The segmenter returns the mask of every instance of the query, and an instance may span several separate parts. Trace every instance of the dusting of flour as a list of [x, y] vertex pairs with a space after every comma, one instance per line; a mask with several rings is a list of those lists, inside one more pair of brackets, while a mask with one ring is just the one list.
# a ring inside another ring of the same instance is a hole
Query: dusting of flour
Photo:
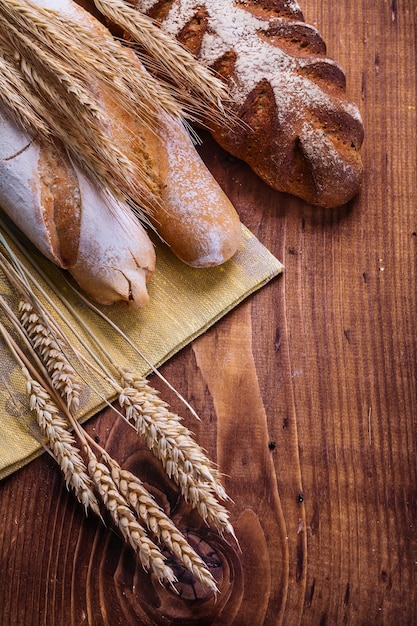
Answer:
[[187, 233], [193, 233], [192, 239], [199, 242], [199, 257], [192, 260], [196, 266], [216, 265], [222, 263], [229, 255], [229, 247], [235, 239], [234, 233], [237, 228], [240, 236], [240, 225], [234, 208], [200, 158], [196, 158], [195, 149], [189, 136], [182, 125], [173, 122], [164, 116], [158, 132], [164, 147], [167, 160], [167, 170], [164, 180], [163, 202], [167, 212], [172, 211], [176, 219], [181, 218], [176, 224], [177, 233], [187, 239]]
[[[288, 23], [288, 19], [276, 17], [268, 20], [257, 17], [231, 0], [176, 0], [170, 9], [163, 23], [163, 30], [176, 37], [200, 7], [204, 7], [208, 17], [208, 26], [203, 38], [198, 60], [210, 67], [228, 51], [233, 50], [236, 54], [236, 62], [233, 81], [229, 86], [233, 101], [241, 104], [260, 81], [267, 79], [273, 90], [277, 106], [277, 113], [281, 124], [286, 123], [289, 111], [293, 120], [300, 119], [303, 115], [303, 108], [332, 110], [334, 106], [332, 100], [318, 85], [297, 71], [317, 59], [311, 58], [298, 58], [289, 54], [284, 50], [270, 43], [260, 36], [268, 31], [272, 24]], [[343, 107], [348, 114], [359, 119], [359, 112], [355, 106], [343, 100], [338, 101], [336, 106]], [[136, 6], [145, 13], [157, 4], [157, 0], [139, 0]], [[292, 24], [297, 25], [296, 17], [300, 14], [299, 6], [294, 0], [290, 0], [287, 7], [294, 12], [295, 19]], [[328, 58], [323, 58], [323, 62], [336, 66], [334, 61]], [[308, 28], [315, 32], [313, 27], [301, 22], [304, 30]], [[304, 106], [300, 108], [300, 98]]]

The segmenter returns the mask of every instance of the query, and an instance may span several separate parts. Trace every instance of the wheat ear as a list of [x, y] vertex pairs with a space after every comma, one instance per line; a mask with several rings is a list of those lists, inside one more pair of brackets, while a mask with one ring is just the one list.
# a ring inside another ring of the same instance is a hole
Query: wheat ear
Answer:
[[167, 474], [177, 483], [185, 500], [197, 509], [202, 518], [208, 522], [214, 524], [220, 532], [230, 532], [234, 537], [234, 532], [229, 520], [229, 514], [225, 507], [218, 501], [217, 497], [223, 498], [227, 497], [224, 490], [210, 467], [210, 463], [200, 447], [192, 438], [189, 431], [180, 422], [179, 417], [171, 413], [155, 395], [154, 391], [144, 382], [150, 391], [140, 392], [134, 387], [124, 387], [119, 394], [119, 403], [125, 411], [126, 419], [134, 423], [138, 431], [144, 438], [149, 448], [162, 463]]
[[[58, 334], [63, 340], [63, 336], [45, 309], [40, 303], [31, 289], [22, 267], [13, 253], [3, 236], [0, 233], [0, 242], [7, 251], [12, 260], [8, 259], [4, 254], [0, 252], [0, 268], [16, 292], [21, 295], [18, 307], [19, 317], [21, 325], [25, 330], [35, 352], [40, 356], [50, 377], [53, 388], [66, 400], [68, 408], [74, 412], [78, 411], [81, 387], [76, 373], [58, 340]], [[17, 318], [4, 299], [0, 297], [0, 306], [12, 322], [17, 326]]]
[[[150, 210], [159, 199], [155, 194], [153, 181], [147, 179], [149, 172], [143, 172], [142, 180], [138, 181], [123, 154], [118, 154], [103, 134], [103, 129], [99, 122], [100, 110], [96, 93], [105, 85], [119, 108], [127, 115], [134, 114], [151, 128], [158, 128], [161, 111], [177, 118], [203, 121], [217, 116], [216, 122], [226, 124], [227, 116], [220, 103], [225, 94], [225, 87], [209, 70], [196, 61], [192, 55], [154, 25], [151, 30], [142, 28], [147, 45], [159, 51], [158, 77], [164, 70], [170, 76], [179, 73], [181, 77], [176, 87], [153, 77], [132, 60], [133, 52], [123, 46], [97, 20], [85, 26], [55, 11], [20, 0], [0, 0], [0, 28], [2, 55], [10, 73], [10, 63], [14, 64], [16, 77], [3, 81], [0, 74], [0, 100], [26, 128], [47, 138], [51, 136], [59, 138], [66, 146], [75, 162], [80, 164], [106, 188], [116, 195], [132, 202], [136, 209]], [[129, 13], [127, 6], [121, 3], [117, 5], [120, 16]], [[135, 207], [142, 196], [145, 207]], [[21, 97], [26, 81], [26, 98]], [[194, 88], [190, 94], [190, 82]], [[12, 48], [12, 55], [6, 52]], [[65, 116], [61, 111], [66, 107]], [[14, 89], [15, 82], [19, 89]]]
[[76, 497], [85, 508], [86, 512], [90, 509], [96, 513], [100, 513], [97, 500], [92, 487], [92, 482], [88, 475], [86, 466], [78, 448], [76, 440], [70, 431], [68, 422], [60, 413], [58, 408], [48, 392], [40, 382], [33, 377], [33, 368], [5, 327], [0, 322], [0, 332], [20, 367], [26, 381], [26, 392], [29, 398], [30, 409], [35, 413], [39, 427], [49, 449], [54, 456], [64, 476], [67, 487], [72, 489]]
[[54, 10], [34, 5], [23, 0], [0, 0], [0, 15], [6, 27], [11, 27], [30, 38], [42, 50], [50, 54], [50, 58], [58, 60], [64, 67], [73, 68], [72, 75], [85, 74], [101, 78], [113, 91], [114, 96], [131, 105], [135, 104], [135, 111], [152, 124], [155, 115], [160, 113], [161, 109], [174, 116], [182, 116], [181, 108], [176, 98], [161, 86], [161, 97], [155, 98], [159, 83], [155, 80], [151, 91], [148, 90], [148, 75], [132, 66], [131, 51], [125, 49], [102, 24], [89, 16], [90, 24], [80, 23], [74, 19], [60, 13], [58, 8]]
[[[19, 303], [20, 321], [4, 299], [0, 296], [0, 305], [30, 354], [30, 362], [1, 324], [0, 331], [11, 349], [25, 376], [30, 409], [35, 412], [38, 424], [44, 437], [46, 449], [50, 451], [60, 466], [68, 486], [72, 488], [84, 507], [100, 515], [100, 510], [96, 495], [98, 495], [125, 539], [136, 551], [144, 568], [152, 570], [160, 581], [174, 582], [175, 578], [172, 569], [168, 567], [160, 550], [148, 537], [144, 526], [207, 588], [217, 594], [216, 582], [203, 561], [151, 496], [137, 477], [122, 468], [88, 434], [77, 422], [68, 407], [74, 404], [76, 394], [72, 388], [77, 378], [67, 355], [69, 342], [56, 323], [44, 309], [40, 301], [30, 287], [32, 277], [20, 263], [4, 237], [0, 236], [0, 242], [8, 253], [8, 257], [0, 252], [0, 267], [16, 292], [22, 297]], [[215, 500], [201, 484], [196, 488], [189, 489], [189, 499], [208, 521], [216, 524], [220, 531], [226, 530], [233, 533], [228, 521], [223, 518]], [[87, 360], [73, 347], [69, 353], [81, 364]], [[105, 374], [105, 370], [92, 363], [91, 373]], [[87, 466], [77, 447], [77, 440], [88, 462]], [[34, 281], [41, 294], [48, 300], [47, 293]], [[105, 378], [121, 391], [121, 387], [111, 378]], [[93, 451], [99, 452], [104, 462], [99, 462]], [[61, 392], [67, 403], [57, 395], [57, 391]], [[53, 385], [56, 372], [58, 378]], [[119, 373], [125, 370], [118, 368]]]
[[180, 560], [184, 565], [206, 588], [210, 589], [216, 593], [218, 589], [214, 579], [201, 557], [195, 552], [184, 537], [146, 489], [141, 481], [130, 472], [119, 467], [116, 463], [111, 463], [111, 475], [119, 490], [149, 529], [168, 550]]
[[[130, 203], [142, 217], [159, 202], [159, 184], [139, 156], [130, 157], [116, 147], [106, 131], [107, 121], [100, 103], [100, 93], [105, 82], [109, 83], [108, 91], [121, 112], [121, 118], [133, 114], [155, 129], [167, 99], [166, 90], [162, 89], [161, 103], [158, 99], [154, 80], [147, 77], [145, 72], [130, 69], [131, 82], [127, 83], [125, 78], [128, 59], [132, 67], [132, 59], [126, 54], [125, 63], [120, 62], [124, 48], [108, 34], [98, 38], [85, 28], [81, 40], [77, 35], [81, 31], [77, 25], [74, 29], [55, 12], [46, 12], [27, 3], [0, 0], [0, 53], [8, 72], [4, 79], [0, 74], [0, 99], [16, 120], [34, 135], [39, 133], [44, 140], [59, 139], [65, 146], [74, 161], [78, 164], [105, 189]], [[152, 94], [146, 99], [148, 82], [153, 84]], [[95, 54], [91, 54], [92, 41], [95, 42]], [[176, 108], [178, 117], [179, 105], [172, 99]], [[112, 53], [118, 47], [118, 58]], [[109, 74], [115, 79], [111, 84]], [[106, 73], [103, 68], [108, 65]]]
[[154, 21], [122, 0], [94, 0], [95, 6], [103, 15], [123, 29], [125, 33], [145, 51], [140, 57], [146, 67], [153, 71], [162, 72], [173, 82], [189, 90], [193, 95], [194, 99], [199, 98], [205, 105], [205, 112], [212, 120], [216, 113], [216, 109], [220, 113], [224, 124], [226, 116], [222, 103], [228, 100], [228, 92], [225, 84], [206, 67], [199, 63], [191, 53], [174, 38], [160, 29]]
[[[117, 165], [129, 178], [129, 183], [135, 191], [135, 195], [142, 198], [150, 204], [149, 198], [152, 186], [142, 167], [140, 181], [136, 180], [140, 164], [135, 162], [135, 170], [128, 157], [115, 147], [105, 130], [107, 118], [100, 105], [97, 96], [86, 82], [86, 77], [80, 78], [69, 68], [52, 54], [45, 53], [36, 42], [10, 26], [0, 37], [1, 53], [13, 71], [15, 82], [26, 85], [29, 96], [26, 102], [26, 110], [29, 115], [34, 111], [38, 119], [42, 119], [42, 125], [36, 129], [42, 134], [46, 126], [49, 130], [48, 136], [52, 134], [64, 144], [73, 155], [82, 147], [83, 162], [77, 154], [77, 162], [84, 165], [86, 170], [100, 180], [105, 180], [110, 174], [114, 179], [117, 174]], [[119, 179], [117, 183], [117, 189], [121, 188], [123, 180]], [[4, 92], [2, 88], [0, 95]]]
[[69, 410], [76, 412], [79, 406], [79, 400], [81, 387], [77, 379], [76, 373], [51, 330], [39, 314], [35, 312], [33, 306], [28, 302], [21, 300], [19, 303], [19, 310], [20, 320], [28, 335], [34, 348], [38, 353], [42, 359], [47, 369], [51, 379], [51, 383], [61, 396], [65, 398]]
[[[145, 220], [145, 212], [149, 212], [160, 201], [156, 191], [158, 187], [152, 174], [146, 171], [139, 156], [130, 158], [116, 146], [105, 131], [106, 118], [97, 101], [92, 100], [91, 94], [67, 74], [61, 69], [61, 80], [57, 80], [57, 72], [36, 67], [34, 63], [42, 53], [38, 51], [26, 50], [26, 57], [22, 54], [14, 54], [14, 66], [5, 54], [6, 48], [19, 48], [18, 43], [7, 43], [5, 36], [0, 36], [1, 55], [11, 74], [8, 83], [3, 86], [3, 77], [0, 77], [0, 99], [6, 107], [10, 106], [11, 94], [22, 84], [27, 84], [27, 99], [18, 98], [19, 94], [15, 95], [11, 113], [14, 120], [21, 124], [33, 135], [37, 134], [50, 144], [50, 149], [59, 150], [63, 153], [67, 150], [71, 157], [93, 180], [119, 198], [131, 202], [139, 215]], [[52, 137], [62, 143], [61, 147]]]
[[100, 516], [98, 503], [92, 489], [92, 482], [88, 476], [84, 462], [76, 445], [76, 441], [69, 431], [68, 424], [59, 413], [58, 409], [48, 394], [39, 383], [31, 378], [26, 368], [21, 368], [27, 379], [26, 390], [30, 400], [30, 409], [35, 412], [38, 424], [65, 478], [66, 486], [72, 488], [77, 498], [84, 506], [86, 511], [90, 509]]
[[[89, 367], [111, 384], [119, 396], [119, 401], [126, 414], [119, 414], [135, 425], [136, 429], [143, 435], [148, 446], [161, 461], [167, 473], [178, 485], [184, 498], [194, 507], [207, 522], [214, 524], [220, 532], [227, 532], [234, 536], [233, 528], [230, 523], [228, 511], [218, 502], [218, 498], [227, 500], [227, 495], [221, 483], [221, 476], [198, 444], [193, 439], [190, 432], [181, 422], [181, 418], [169, 411], [168, 405], [159, 398], [157, 393], [144, 378], [135, 374], [129, 367], [119, 367], [99, 343], [98, 345], [106, 357], [118, 371], [122, 385], [118, 384], [108, 371], [105, 375], [103, 364], [94, 353], [90, 352], [91, 357], [97, 362], [98, 368], [89, 362]], [[81, 323], [92, 339], [96, 341], [94, 335], [81, 319], [75, 310], [71, 309], [76, 319]]]
[[147, 570], [151, 570], [161, 582], [174, 583], [176, 579], [174, 574], [170, 567], [166, 565], [164, 557], [157, 546], [148, 538], [144, 529], [138, 522], [130, 508], [128, 503], [119, 491], [106, 465], [98, 462], [97, 458], [90, 451], [89, 455], [88, 470], [94, 484], [112, 518], [124, 537], [138, 555], [143, 567]]
[[[141, 415], [148, 415], [152, 418], [156, 432], [145, 430], [141, 433], [148, 437], [150, 445], [154, 445], [153, 439], [160, 437], [159, 445], [162, 456], [172, 457], [172, 461], [183, 465], [196, 480], [210, 484], [217, 496], [221, 499], [229, 499], [221, 482], [221, 474], [207, 456], [205, 452], [195, 441], [190, 430], [183, 425], [181, 417], [170, 410], [168, 404], [159, 397], [159, 392], [153, 388], [145, 378], [137, 374], [129, 367], [118, 367], [121, 378], [121, 384], [126, 390], [131, 389], [129, 393], [134, 400]], [[175, 468], [171, 468], [168, 460], [169, 475], [175, 472]], [[146, 429], [146, 418], [142, 428]]]
[[49, 137], [50, 132], [50, 128], [45, 121], [48, 115], [47, 110], [27, 83], [22, 75], [16, 72], [15, 63], [10, 61], [4, 54], [4, 51], [0, 51], [0, 99], [9, 112], [15, 122], [20, 123], [27, 132], [31, 132], [35, 129], [45, 137]]
[[151, 569], [160, 581], [175, 582], [175, 577], [172, 571], [164, 562], [164, 557], [156, 545], [146, 536], [146, 532], [138, 523], [128, 504], [118, 490], [111, 477], [108, 468], [103, 464], [98, 462], [87, 442], [87, 436], [65, 407], [65, 416], [69, 421], [83, 444], [88, 458], [87, 469], [76, 445], [76, 441], [69, 430], [69, 423], [61, 414], [50, 393], [40, 381], [40, 376], [33, 367], [2, 324], [0, 322], [0, 331], [16, 360], [19, 364], [26, 380], [26, 391], [30, 400], [29, 407], [36, 414], [37, 421], [48, 447], [55, 457], [65, 477], [66, 482], [74, 491], [77, 498], [86, 508], [90, 508], [100, 516], [100, 511], [93, 487], [97, 490], [103, 502], [125, 539], [138, 554], [143, 567], [147, 570]]

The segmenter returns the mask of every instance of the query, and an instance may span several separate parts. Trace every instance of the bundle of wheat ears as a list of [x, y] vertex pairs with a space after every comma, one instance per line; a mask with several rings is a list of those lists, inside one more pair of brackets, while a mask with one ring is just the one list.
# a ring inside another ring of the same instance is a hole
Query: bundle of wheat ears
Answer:
[[[22, 0], [0, 0], [0, 101], [19, 124], [36, 136], [46, 140], [53, 138], [61, 140], [73, 160], [79, 164], [106, 189], [128, 201], [142, 214], [144, 207], [153, 204], [145, 201], [153, 191], [145, 171], [141, 180], [137, 180], [137, 172], [127, 156], [116, 149], [108, 135], [103, 130], [105, 118], [100, 100], [91, 85], [91, 76], [96, 76], [110, 86], [113, 97], [122, 111], [134, 111], [153, 129], [157, 124], [161, 110], [181, 119], [186, 125], [188, 120], [201, 122], [207, 115], [224, 123], [227, 118], [223, 103], [227, 101], [227, 92], [224, 84], [173, 39], [164, 33], [147, 18], [130, 9], [125, 3], [114, 0], [96, 1], [102, 12], [127, 31], [141, 45], [141, 62], [152, 71], [140, 73], [133, 68], [130, 53], [111, 37], [91, 37], [91, 30], [61, 14]], [[136, 197], [144, 198], [144, 205], [137, 206]]]
[[[136, 552], [144, 568], [150, 571], [162, 582], [173, 584], [175, 577], [161, 551], [163, 545], [204, 585], [215, 592], [216, 583], [202, 560], [147, 491], [140, 479], [126, 470], [90, 437], [76, 419], [79, 399], [90, 373], [113, 388], [120, 406], [119, 417], [134, 427], [163, 466], [168, 476], [177, 483], [184, 499], [221, 533], [233, 533], [227, 510], [222, 503], [227, 497], [221, 482], [221, 475], [177, 415], [173, 414], [146, 380], [125, 363], [117, 363], [103, 349], [90, 328], [84, 328], [97, 350], [93, 352], [87, 344], [79, 351], [70, 338], [73, 319], [83, 323], [60, 291], [55, 293], [67, 308], [67, 315], [50, 315], [53, 303], [35, 276], [41, 275], [47, 285], [48, 279], [6, 224], [1, 222], [0, 270], [17, 298], [0, 297], [2, 314], [1, 335], [24, 376], [29, 407], [36, 417], [43, 443], [59, 464], [67, 484], [85, 509], [100, 514], [106, 508], [123, 536]], [[148, 179], [133, 180], [129, 160], [115, 150], [102, 130], [102, 112], [82, 75], [100, 72], [100, 79], [109, 82], [122, 107], [135, 109], [152, 128], [161, 109], [184, 120], [198, 118], [209, 109], [221, 119], [227, 95], [221, 83], [147, 19], [134, 14], [134, 23], [128, 6], [115, 0], [96, 1], [102, 11], [140, 43], [141, 59], [153, 72], [144, 74], [130, 71], [130, 58], [110, 39], [98, 42], [79, 24], [25, 0], [0, 0], [0, 102], [23, 128], [45, 140], [56, 137], [63, 143], [72, 159], [110, 193], [129, 201], [133, 185], [139, 187], [145, 197], [149, 192]], [[21, 264], [14, 251], [18, 247], [29, 263]], [[89, 304], [98, 315], [105, 317], [99, 309]]]
[[[121, 467], [84, 429], [76, 419], [80, 396], [89, 373], [111, 385], [117, 395], [120, 410], [113, 409], [128, 424], [134, 427], [163, 466], [168, 476], [177, 484], [184, 499], [197, 510], [203, 519], [223, 533], [234, 535], [227, 510], [222, 503], [227, 497], [221, 482], [221, 475], [177, 415], [173, 413], [145, 378], [135, 372], [131, 363], [115, 362], [113, 356], [107, 353], [87, 324], [83, 326], [91, 341], [82, 351], [75, 347], [71, 332], [74, 320], [84, 323], [69, 302], [38, 266], [28, 250], [23, 248], [7, 225], [3, 224], [0, 237], [0, 270], [16, 295], [14, 311], [10, 300], [0, 296], [0, 305], [3, 313], [0, 331], [5, 342], [23, 373], [30, 410], [34, 412], [44, 444], [59, 464], [68, 486], [86, 510], [100, 514], [101, 505], [107, 509], [125, 539], [137, 553], [144, 568], [153, 572], [160, 581], [172, 583], [175, 579], [173, 572], [166, 564], [160, 549], [147, 535], [147, 529], [158, 543], [163, 544], [205, 586], [216, 592], [215, 581], [201, 559], [148, 492], [140, 479]], [[66, 308], [66, 316], [56, 308], [41, 284], [48, 284]], [[77, 295], [115, 330], [115, 324], [83, 296]], [[30, 265], [23, 265], [11, 247], [10, 242], [19, 248]], [[119, 331], [120, 337], [143, 358], [126, 335]], [[50, 313], [51, 306], [55, 309], [54, 319]], [[34, 277], [42, 276], [42, 283]]]

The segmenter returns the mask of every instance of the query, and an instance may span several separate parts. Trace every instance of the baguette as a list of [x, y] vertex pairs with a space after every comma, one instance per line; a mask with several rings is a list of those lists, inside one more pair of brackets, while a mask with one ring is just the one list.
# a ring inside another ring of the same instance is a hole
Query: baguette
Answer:
[[[195, 267], [207, 267], [221, 264], [232, 257], [240, 243], [242, 233], [240, 220], [235, 209], [202, 161], [195, 148], [188, 133], [180, 122], [161, 112], [157, 129], [151, 129], [133, 113], [127, 113], [114, 98], [110, 89], [98, 76], [89, 77], [89, 82], [108, 121], [106, 131], [119, 149], [141, 168], [146, 168], [153, 181], [153, 194], [156, 201], [149, 208], [149, 219], [160, 237], [183, 262]], [[89, 28], [92, 36], [99, 39], [112, 36], [108, 29], [87, 11], [70, 0], [33, 0], [35, 4], [58, 11], [63, 15]], [[135, 54], [131, 52], [132, 65], [139, 72], [146, 71]]]
[[363, 126], [358, 107], [347, 99], [345, 75], [336, 62], [327, 56], [325, 43], [315, 28], [305, 23], [300, 7], [295, 0], [124, 0], [156, 20], [164, 30], [188, 48], [202, 64], [215, 70], [224, 80], [229, 89], [236, 116], [244, 122], [230, 128], [214, 125], [207, 121], [217, 142], [227, 151], [246, 162], [271, 187], [300, 197], [312, 204], [328, 207], [343, 205], [358, 193], [362, 178], [362, 165], [360, 150], [363, 140]]
[[4, 211], [36, 247], [51, 261], [71, 274], [86, 293], [98, 303], [109, 304], [122, 300], [136, 307], [142, 307], [149, 301], [146, 284], [155, 267], [155, 253], [153, 245], [143, 227], [127, 207], [102, 192], [86, 178], [84, 174], [70, 163], [58, 145], [44, 144], [34, 140], [24, 131], [17, 127], [4, 111], [0, 110], [0, 206]]

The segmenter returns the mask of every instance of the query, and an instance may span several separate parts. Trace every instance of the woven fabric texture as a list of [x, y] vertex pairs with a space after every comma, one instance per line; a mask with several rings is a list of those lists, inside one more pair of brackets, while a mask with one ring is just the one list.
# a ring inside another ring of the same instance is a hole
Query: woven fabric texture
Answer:
[[[117, 363], [124, 365], [133, 365], [135, 369], [146, 376], [150, 370], [149, 363], [157, 367], [206, 330], [230, 310], [281, 272], [284, 267], [247, 229], [243, 227], [243, 241], [234, 258], [222, 266], [208, 269], [193, 269], [180, 262], [162, 245], [157, 248], [157, 269], [149, 284], [151, 303], [143, 309], [135, 312], [123, 304], [100, 308], [131, 339], [145, 357], [141, 359], [134, 351], [127, 348], [126, 343], [108, 323], [86, 307], [65, 281], [61, 272], [40, 257], [39, 262], [43, 270], [68, 298], [76, 312], [76, 317], [71, 316], [71, 323], [75, 326], [74, 343], [81, 336], [88, 340], [83, 324], [92, 329], [99, 342]], [[36, 436], [33, 416], [28, 408], [23, 376], [6, 346], [0, 342], [2, 382], [0, 393], [0, 479], [12, 473], [40, 454], [43, 449]], [[114, 391], [99, 381], [93, 380], [89, 392], [83, 393], [78, 418], [83, 421], [90, 417], [115, 398]], [[3, 296], [13, 307], [18, 303], [15, 295], [5, 280], [1, 279]], [[48, 289], [52, 301], [58, 308], [62, 308], [59, 299]], [[49, 303], [48, 307], [52, 312], [53, 308]]]

